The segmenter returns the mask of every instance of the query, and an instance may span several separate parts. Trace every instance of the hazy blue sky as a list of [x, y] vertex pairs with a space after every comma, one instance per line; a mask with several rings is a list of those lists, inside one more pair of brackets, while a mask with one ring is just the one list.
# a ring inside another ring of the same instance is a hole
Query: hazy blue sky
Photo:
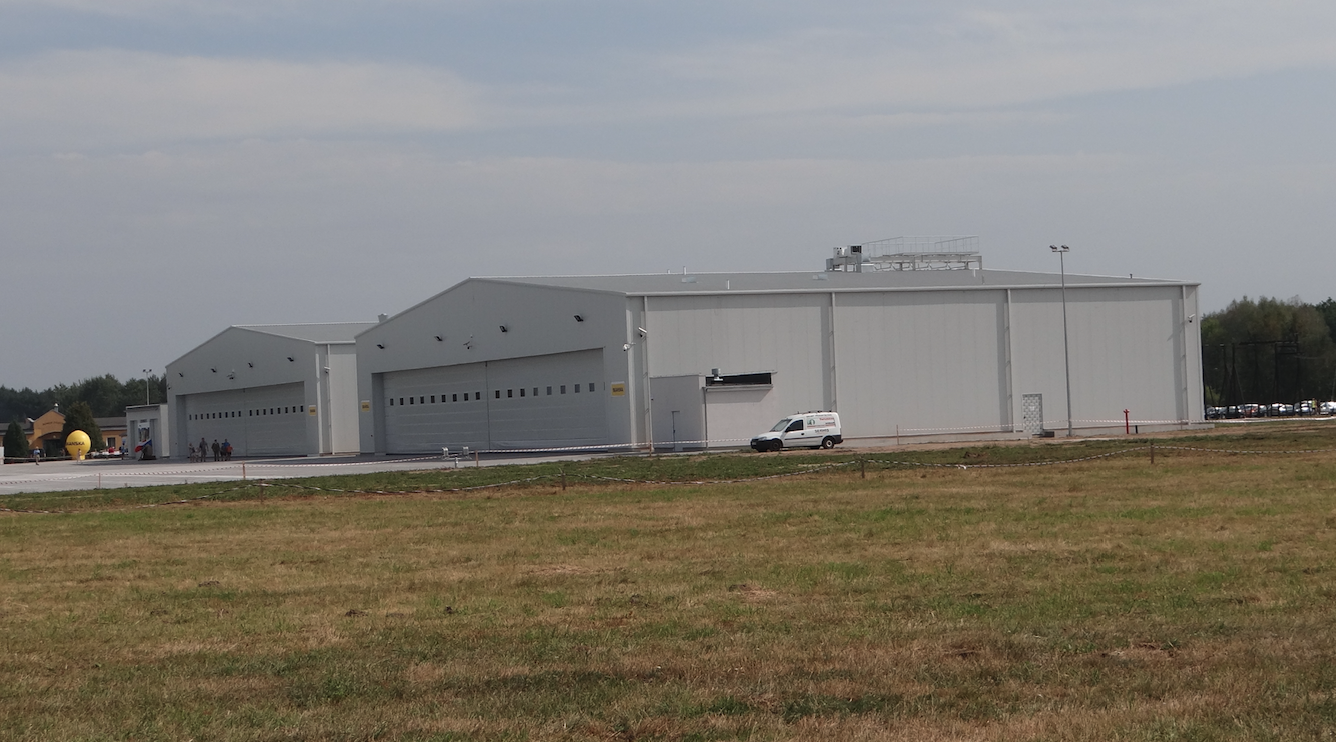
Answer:
[[1068, 243], [1071, 272], [1172, 277], [1200, 281], [1207, 311], [1247, 294], [1318, 301], [1336, 293], [1332, 238], [1336, 231], [1336, 2], [1312, 0], [909, 2], [429, 0], [0, 0], [0, 233], [5, 305], [0, 385], [41, 387], [109, 372], [124, 378], [167, 363], [231, 324], [374, 319], [378, 312], [395, 313], [471, 275], [572, 274], [682, 270], [818, 270], [834, 246], [903, 235], [978, 234], [987, 267], [1057, 271], [1049, 243]]

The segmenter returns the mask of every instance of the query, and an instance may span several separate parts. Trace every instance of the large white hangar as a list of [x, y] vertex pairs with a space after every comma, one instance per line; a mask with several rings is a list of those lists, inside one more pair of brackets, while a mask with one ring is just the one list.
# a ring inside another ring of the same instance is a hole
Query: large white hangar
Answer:
[[841, 414], [845, 440], [946, 435], [1013, 436], [1052, 430], [1065, 435], [1068, 418], [1077, 434], [1123, 428], [1124, 410], [1143, 429], [1184, 425], [1203, 420], [1196, 283], [1169, 280], [1073, 275], [1065, 276], [1072, 410], [1068, 413], [1064, 350], [1063, 294], [1060, 275], [976, 269], [845, 272], [837, 265], [816, 273], [719, 273], [469, 279], [357, 335], [362, 452], [438, 454], [443, 447], [502, 450], [631, 445], [665, 447], [739, 446], [781, 417], [797, 411], [834, 410]]
[[169, 417], [175, 455], [183, 457], [191, 443], [229, 440], [236, 456], [316, 455], [358, 450], [358, 422], [356, 334], [373, 326], [374, 322], [231, 326], [167, 366]]

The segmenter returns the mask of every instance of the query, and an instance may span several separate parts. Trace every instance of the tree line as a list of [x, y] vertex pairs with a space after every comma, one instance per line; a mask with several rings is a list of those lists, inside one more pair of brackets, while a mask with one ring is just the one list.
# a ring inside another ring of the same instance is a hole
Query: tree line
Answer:
[[107, 375], [86, 379], [69, 385], [59, 384], [42, 391], [36, 391], [26, 387], [19, 390], [0, 385], [0, 421], [22, 421], [27, 418], [36, 418], [58, 405], [67, 414], [77, 401], [86, 403], [95, 417], [123, 417], [127, 406], [144, 404], [147, 396], [150, 404], [164, 402], [166, 398], [166, 376], [150, 376], [146, 379], [132, 378], [122, 383], [112, 374]]
[[1285, 300], [1263, 297], [1255, 300], [1245, 297], [1230, 303], [1225, 310], [1204, 315], [1201, 326], [1203, 371], [1206, 403], [1217, 406], [1250, 403], [1292, 402], [1309, 399], [1336, 400], [1336, 300], [1329, 298], [1317, 304], [1307, 304], [1296, 298]]

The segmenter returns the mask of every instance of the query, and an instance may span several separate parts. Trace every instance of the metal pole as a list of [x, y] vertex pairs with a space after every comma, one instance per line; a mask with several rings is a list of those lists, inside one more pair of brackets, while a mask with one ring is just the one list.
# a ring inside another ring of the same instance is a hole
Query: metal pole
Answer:
[[142, 369], [142, 371], [145, 375], [145, 388], [146, 400], [145, 404], [146, 406], [150, 404], [150, 397], [149, 376], [152, 372], [152, 369]]
[[1070, 248], [1065, 245], [1059, 246], [1050, 246], [1053, 251], [1059, 254], [1060, 262], [1060, 273], [1062, 304], [1064, 351], [1064, 358], [1066, 389], [1067, 413], [1068, 422], [1067, 431], [1068, 438], [1073, 436], [1073, 419], [1070, 379], [1070, 367], [1068, 341], [1068, 326], [1065, 290], [1065, 266], [1064, 255]]

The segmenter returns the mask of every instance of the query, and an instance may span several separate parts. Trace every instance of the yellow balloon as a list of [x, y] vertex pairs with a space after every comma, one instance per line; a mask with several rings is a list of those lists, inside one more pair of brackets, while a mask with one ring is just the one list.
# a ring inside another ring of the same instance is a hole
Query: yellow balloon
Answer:
[[91, 449], [91, 441], [88, 435], [84, 432], [80, 430], [75, 430], [67, 438], [65, 447], [68, 454], [78, 460], [83, 461], [85, 454]]

